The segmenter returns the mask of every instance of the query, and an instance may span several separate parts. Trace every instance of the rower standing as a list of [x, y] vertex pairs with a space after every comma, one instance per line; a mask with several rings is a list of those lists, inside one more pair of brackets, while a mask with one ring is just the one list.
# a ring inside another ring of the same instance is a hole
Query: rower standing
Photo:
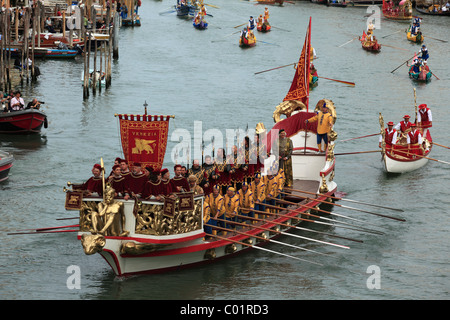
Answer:
[[[388, 127], [386, 128], [385, 129], [384, 139], [385, 143], [385, 147], [387, 151], [392, 150], [393, 145], [396, 144], [397, 138], [397, 130], [393, 128], [394, 124], [391, 120], [390, 122], [387, 123]], [[384, 136], [380, 135], [379, 141], [379, 145], [380, 149], [382, 147], [383, 137]]]
[[249, 23], [248, 21], [248, 26], [247, 26], [249, 31], [254, 31], [252, 30], [256, 27], [256, 23], [253, 17], [254, 16], [250, 16]]
[[402, 133], [406, 133], [406, 131], [411, 127], [412, 123], [409, 121], [410, 117], [409, 115], [405, 115], [404, 118], [405, 119], [401, 121], [393, 128]]
[[422, 129], [423, 136], [426, 137], [426, 134], [428, 130], [428, 128], [432, 127], [432, 113], [430, 108], [428, 108], [426, 104], [422, 104], [417, 108], [419, 108], [417, 116], [417, 123], [418, 127]]
[[421, 56], [419, 57], [423, 62], [427, 62], [427, 61], [429, 57], [429, 55], [427, 47], [424, 45], [423, 44], [420, 52]]

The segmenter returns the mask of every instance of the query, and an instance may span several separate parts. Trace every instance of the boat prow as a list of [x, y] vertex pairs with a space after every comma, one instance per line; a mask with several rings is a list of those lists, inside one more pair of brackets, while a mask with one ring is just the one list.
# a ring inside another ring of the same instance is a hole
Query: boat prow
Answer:
[[0, 150], [0, 182], [5, 180], [8, 179], [9, 173], [10, 170], [13, 165], [14, 159], [13, 155], [7, 152]]
[[0, 133], [17, 134], [33, 134], [40, 133], [42, 127], [47, 128], [47, 116], [43, 111], [35, 109], [24, 109], [24, 110], [8, 112], [0, 112]]

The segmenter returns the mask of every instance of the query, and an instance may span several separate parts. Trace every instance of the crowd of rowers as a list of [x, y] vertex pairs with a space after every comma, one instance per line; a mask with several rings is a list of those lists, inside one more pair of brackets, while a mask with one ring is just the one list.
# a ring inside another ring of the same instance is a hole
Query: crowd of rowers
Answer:
[[[428, 146], [424, 142], [424, 137], [426, 137], [428, 128], [432, 127], [432, 113], [430, 108], [425, 103], [418, 106], [417, 118], [417, 122], [410, 122], [410, 115], [405, 115], [403, 120], [394, 126], [394, 123], [391, 121], [387, 123], [388, 128], [385, 128], [384, 137], [386, 152], [393, 152], [395, 148], [393, 146], [399, 143], [402, 138], [406, 138], [406, 143], [409, 150], [405, 155], [416, 154], [422, 155], [428, 150]], [[380, 135], [379, 142], [379, 147], [382, 148], [383, 136]], [[399, 152], [401, 156], [405, 152]]]
[[[115, 191], [115, 197], [127, 200], [136, 197], [142, 200], [152, 200], [161, 201], [166, 197], [175, 197], [177, 193], [191, 192], [195, 195], [201, 195], [205, 196], [204, 205], [204, 222], [215, 225], [216, 219], [221, 217], [225, 220], [233, 219], [239, 215], [255, 216], [254, 212], [264, 212], [268, 204], [275, 205], [275, 198], [280, 198], [286, 181], [283, 169], [279, 168], [277, 162], [270, 168], [266, 170], [267, 176], [260, 173], [264, 171], [264, 165], [259, 160], [254, 164], [245, 161], [241, 164], [236, 159], [239, 155], [237, 147], [233, 145], [233, 154], [225, 158], [225, 149], [219, 148], [216, 160], [212, 161], [211, 156], [205, 156], [205, 163], [201, 166], [199, 160], [194, 160], [189, 170], [179, 164], [174, 165], [174, 175], [172, 179], [169, 169], [156, 170], [148, 166], [143, 169], [140, 163], [133, 163], [130, 170], [128, 163], [125, 159], [116, 158], [110, 175], [104, 179]], [[93, 176], [84, 183], [73, 189], [82, 189], [87, 195], [102, 195], [103, 189], [102, 167], [96, 163], [92, 169]], [[205, 232], [212, 233], [211, 227], [205, 226]]]

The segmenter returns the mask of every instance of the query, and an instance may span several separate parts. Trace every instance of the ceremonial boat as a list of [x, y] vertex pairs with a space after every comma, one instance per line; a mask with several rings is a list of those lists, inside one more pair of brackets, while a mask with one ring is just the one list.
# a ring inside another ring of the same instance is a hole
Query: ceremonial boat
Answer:
[[[424, 166], [428, 161], [428, 157], [431, 152], [432, 146], [432, 140], [430, 130], [426, 130], [426, 132], [422, 145], [416, 144], [407, 144], [406, 138], [406, 134], [398, 136], [396, 143], [391, 148], [387, 148], [383, 138], [381, 152], [386, 172], [391, 173], [404, 173], [416, 170]], [[383, 118], [380, 113], [381, 135], [384, 137], [385, 132]]]
[[5, 180], [8, 179], [9, 172], [12, 166], [13, 166], [14, 158], [10, 153], [0, 150], [0, 182]]
[[439, 4], [435, 4], [428, 7], [416, 5], [415, 10], [420, 13], [429, 15], [442, 16], [450, 16], [450, 8], [445, 11], [444, 12]]
[[197, 7], [189, 3], [182, 2], [175, 5], [176, 12], [178, 17], [188, 18], [190, 17], [194, 17], [195, 14], [197, 9], [195, 8]]
[[368, 37], [365, 32], [364, 30], [363, 33], [363, 34], [359, 39], [362, 45], [362, 48], [367, 51], [371, 51], [372, 52], [377, 53], [381, 51], [381, 45], [377, 42], [376, 38], [374, 41], [372, 41], [366, 38]]
[[[338, 189], [334, 179], [335, 158], [333, 152], [336, 133], [332, 134], [326, 154], [318, 154], [315, 147], [317, 129], [313, 123], [307, 125], [304, 121], [316, 113], [308, 111], [309, 83], [310, 22], [304, 45], [291, 87], [284, 101], [274, 112], [275, 124], [262, 141], [267, 144], [267, 150], [276, 145], [279, 130], [284, 129], [293, 142], [292, 167], [292, 181], [286, 182], [290, 190], [284, 199], [286, 207], [276, 207], [279, 211], [261, 211], [263, 219], [237, 216], [246, 219], [253, 219], [253, 223], [240, 227], [238, 222], [226, 222], [238, 224], [234, 229], [215, 226], [211, 228], [226, 231], [222, 234], [205, 233], [204, 228], [209, 216], [203, 195], [196, 195], [192, 192], [175, 193], [160, 200], [147, 200], [136, 198], [129, 200], [114, 196], [114, 190], [105, 182], [103, 160], [101, 164], [103, 175], [103, 197], [96, 195], [87, 196], [77, 185], [70, 183], [71, 191], [65, 188], [66, 196], [65, 209], [79, 211], [79, 230], [75, 230], [86, 254], [100, 253], [117, 276], [166, 272], [209, 263], [252, 249], [267, 251], [310, 263], [318, 263], [264, 248], [266, 243], [292, 229], [314, 209], [316, 213], [320, 204]], [[123, 151], [128, 162], [150, 165], [157, 170], [161, 168], [167, 143], [170, 116], [151, 116], [146, 114], [142, 115], [118, 114]], [[323, 99], [317, 105], [325, 103], [336, 113], [332, 101]], [[257, 133], [265, 132], [264, 124], [258, 122]], [[302, 189], [298, 196], [293, 196], [294, 191]], [[282, 114], [286, 115], [287, 119], [279, 119]], [[265, 204], [267, 210], [271, 208], [269, 204]], [[272, 164], [263, 170], [270, 170]], [[304, 239], [315, 240], [299, 236]]]
[[410, 21], [412, 18], [412, 4], [410, 0], [403, 0], [396, 4], [391, 0], [392, 1], [383, 0], [382, 10], [384, 17], [393, 20], [406, 21]]
[[415, 81], [422, 82], [427, 82], [431, 80], [432, 76], [432, 72], [422, 67], [421, 68], [420, 72], [414, 72], [413, 70], [414, 66], [411, 66], [408, 72], [410, 78]]
[[255, 46], [257, 41], [256, 38], [253, 33], [253, 36], [249, 38], [247, 32], [243, 32], [240, 37], [239, 40], [239, 46], [243, 48], [251, 47]]
[[424, 38], [421, 31], [420, 31], [415, 35], [414, 36], [411, 32], [411, 26], [407, 29], [406, 36], [408, 40], [419, 44], [423, 42], [424, 40]]
[[271, 26], [268, 22], [266, 23], [258, 23], [257, 26], [257, 31], [264, 32], [269, 32], [271, 30]]
[[194, 28], [201, 30], [203, 30], [207, 28], [208, 24], [208, 23], [202, 20], [200, 22], [196, 22], [194, 19], [193, 24]]
[[74, 58], [78, 55], [79, 51], [77, 50], [68, 49], [46, 48], [34, 48], [34, 57], [37, 58], [49, 58], [66, 59], [70, 59]]
[[24, 110], [8, 112], [0, 112], [0, 133], [17, 134], [31, 134], [40, 133], [42, 127], [47, 128], [48, 124], [46, 115], [43, 111], [35, 109], [26, 109]]

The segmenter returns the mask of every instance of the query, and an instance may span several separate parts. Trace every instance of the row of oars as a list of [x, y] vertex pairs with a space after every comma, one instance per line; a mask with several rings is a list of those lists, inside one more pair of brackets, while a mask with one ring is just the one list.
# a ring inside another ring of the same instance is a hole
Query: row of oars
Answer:
[[[256, 74], [260, 74], [266, 72], [271, 71], [282, 68], [290, 66], [294, 66], [298, 63], [291, 63], [289, 64], [280, 66], [265, 70], [253, 73], [256, 75]], [[324, 79], [341, 83], [351, 86], [355, 86], [355, 83], [353, 82], [346, 81], [335, 79], [319, 76], [317, 77], [319, 78]], [[316, 59], [318, 59], [317, 57]]]
[[[261, 218], [238, 214], [235, 216], [243, 221], [253, 221], [262, 225], [249, 224], [247, 223], [217, 218], [215, 220], [224, 224], [221, 226], [217, 226], [210, 224], [206, 224], [217, 231], [223, 231], [227, 234], [243, 235], [247, 237], [257, 239], [263, 242], [267, 242], [295, 248], [301, 250], [324, 255], [328, 255], [314, 250], [308, 249], [268, 238], [258, 235], [262, 232], [266, 231], [280, 235], [293, 237], [342, 249], [351, 249], [348, 246], [328, 241], [325, 241], [286, 232], [272, 226], [291, 228], [314, 233], [320, 233], [329, 236], [362, 243], [363, 241], [356, 239], [345, 237], [302, 227], [294, 226], [295, 222], [305, 221], [315, 223], [328, 225], [381, 235], [385, 233], [378, 230], [330, 219], [326, 217], [298, 211], [301, 209], [313, 210], [358, 222], [363, 222], [365, 226], [369, 224], [361, 220], [338, 214], [307, 205], [276, 198], [269, 198], [280, 205], [263, 204], [266, 208], [274, 210], [275, 212], [262, 211], [254, 209], [248, 209], [248, 211], [258, 214]], [[291, 188], [284, 189], [291, 192], [282, 192], [284, 195], [303, 200], [307, 199], [325, 204], [330, 204], [339, 206], [343, 208], [372, 214], [382, 217], [404, 222], [405, 219], [342, 205], [337, 205], [336, 203], [325, 200], [297, 195], [292, 193], [310, 194], [317, 197], [320, 194]], [[313, 261], [304, 259], [244, 242], [231, 239], [222, 235], [212, 234], [211, 237], [232, 243], [240, 244], [243, 247], [249, 247], [289, 257], [294, 259], [319, 265], [323, 264]], [[378, 205], [334, 196], [326, 196], [332, 199], [357, 203], [401, 212], [404, 210], [401, 209]], [[280, 218], [291, 218], [294, 224], [289, 224], [276, 221]], [[331, 222], [325, 222], [318, 220], [314, 220], [311, 218], [317, 218]], [[273, 219], [265, 219], [269, 216], [273, 216]], [[299, 215], [292, 216], [292, 212]]]

